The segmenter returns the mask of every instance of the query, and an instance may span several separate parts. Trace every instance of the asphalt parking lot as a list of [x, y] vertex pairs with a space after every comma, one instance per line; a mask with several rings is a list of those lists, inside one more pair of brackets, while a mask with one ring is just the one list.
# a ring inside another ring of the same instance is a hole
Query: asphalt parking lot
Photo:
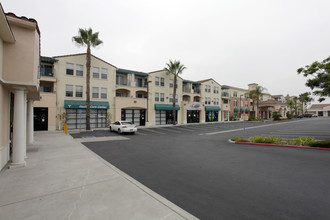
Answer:
[[[303, 136], [311, 136], [317, 139], [330, 139], [330, 118], [313, 118], [282, 122], [250, 123], [252, 122], [227, 123], [139, 129], [136, 135], [123, 135], [128, 139], [122, 140], [84, 143], [87, 147], [118, 168], [151, 189], [197, 217], [201, 219], [330, 219], [330, 163], [330, 151], [311, 149], [301, 149], [278, 147], [252, 146], [229, 144], [228, 139], [234, 136], [248, 137], [258, 135], [269, 135], [287, 138]], [[104, 134], [119, 135], [104, 130]]]

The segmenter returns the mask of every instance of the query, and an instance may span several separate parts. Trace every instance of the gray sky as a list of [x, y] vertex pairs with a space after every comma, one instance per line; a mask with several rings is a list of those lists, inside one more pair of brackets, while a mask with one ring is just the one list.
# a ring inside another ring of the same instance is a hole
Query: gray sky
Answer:
[[242, 88], [247, 88], [247, 84], [254, 82], [266, 88], [273, 95], [282, 94], [298, 95], [303, 92], [310, 91], [305, 85], [306, 78], [297, 74], [296, 70], [315, 61], [321, 61], [330, 55], [330, 0], [202, 0], [168, 0], [164, 1], [148, 0], [57, 0], [53, 1], [41, 0], [1, 0], [5, 12], [12, 12], [19, 16], [24, 16], [37, 19], [41, 32], [41, 42], [42, 56], [53, 56], [86, 52], [86, 48], [76, 46], [72, 41], [72, 36], [78, 35], [78, 27], [85, 28], [92, 27], [94, 32], [100, 32], [99, 37], [105, 43], [101, 46], [91, 50], [93, 54], [120, 68], [149, 72], [162, 69], [170, 59], [179, 59], [187, 68], [182, 75], [183, 79], [198, 80], [212, 78], [222, 85], [229, 85]]

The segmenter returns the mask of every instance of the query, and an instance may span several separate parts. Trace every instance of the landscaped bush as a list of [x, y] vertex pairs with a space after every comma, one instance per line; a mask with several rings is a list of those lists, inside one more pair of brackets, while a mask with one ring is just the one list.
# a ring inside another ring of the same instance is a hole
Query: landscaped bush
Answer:
[[248, 121], [256, 121], [263, 122], [264, 120], [257, 119], [253, 116], [249, 116]]
[[265, 143], [274, 144], [278, 144], [282, 143], [282, 138], [270, 136], [268, 137], [258, 136], [254, 136], [256, 137], [251, 137], [250, 140], [251, 142], [256, 143]]
[[276, 110], [273, 114], [273, 116], [272, 116], [274, 120], [280, 120], [281, 116], [282, 115], [278, 112]]
[[286, 115], [288, 119], [292, 119], [293, 117], [293, 115], [289, 112], [287, 112]]
[[296, 138], [292, 140], [292, 142], [294, 145], [305, 146], [309, 146], [315, 142], [315, 138], [309, 137], [298, 137], [300, 138]]
[[249, 140], [245, 138], [236, 136], [237, 137], [233, 137], [231, 140], [233, 141], [244, 142], [249, 142]]
[[330, 148], [330, 140], [324, 140], [322, 141], [317, 141], [311, 144], [310, 146], [313, 147], [329, 148]]

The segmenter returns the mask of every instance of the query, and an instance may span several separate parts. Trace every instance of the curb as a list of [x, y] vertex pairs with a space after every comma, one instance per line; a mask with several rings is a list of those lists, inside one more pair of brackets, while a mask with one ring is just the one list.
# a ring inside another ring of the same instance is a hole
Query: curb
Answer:
[[330, 150], [330, 148], [311, 147], [307, 146], [303, 146], [289, 145], [272, 144], [262, 143], [258, 143], [244, 142], [240, 142], [236, 141], [236, 142], [230, 140], [231, 143], [238, 144], [249, 145], [266, 146], [272, 146], [283, 147], [296, 148], [311, 149], [326, 150]]

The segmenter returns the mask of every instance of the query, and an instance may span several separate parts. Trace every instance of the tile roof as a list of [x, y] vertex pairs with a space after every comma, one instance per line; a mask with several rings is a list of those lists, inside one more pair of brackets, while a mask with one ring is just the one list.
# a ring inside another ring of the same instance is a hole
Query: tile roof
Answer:
[[309, 110], [312, 109], [316, 109], [323, 108], [329, 106], [330, 106], [330, 104], [313, 104], [309, 109]]
[[[79, 53], [75, 54], [71, 54], [65, 55], [55, 56], [52, 58], [60, 58], [64, 57], [77, 56], [86, 55], [86, 53]], [[106, 63], [111, 66], [117, 69], [118, 69], [117, 67], [103, 60], [98, 57], [97, 57], [92, 54], [91, 55], [91, 56], [105, 63]]]

